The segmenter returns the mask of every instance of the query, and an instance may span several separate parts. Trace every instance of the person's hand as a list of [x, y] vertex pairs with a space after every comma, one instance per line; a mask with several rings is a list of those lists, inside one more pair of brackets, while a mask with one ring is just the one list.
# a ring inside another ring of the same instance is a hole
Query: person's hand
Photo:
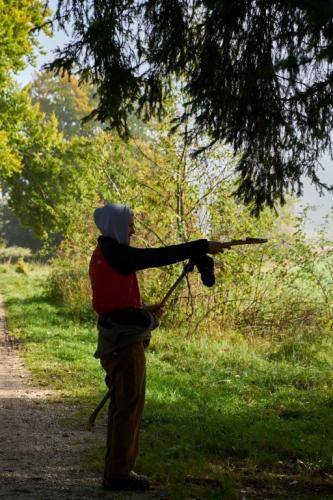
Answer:
[[155, 315], [156, 318], [160, 319], [164, 313], [165, 311], [165, 305], [161, 303], [155, 303], [157, 304], [148, 305], [146, 306], [146, 310], [147, 310]]
[[223, 246], [222, 247], [223, 243], [216, 241], [209, 241], [209, 249], [208, 253], [212, 254], [213, 255], [220, 253], [223, 253], [225, 246]]

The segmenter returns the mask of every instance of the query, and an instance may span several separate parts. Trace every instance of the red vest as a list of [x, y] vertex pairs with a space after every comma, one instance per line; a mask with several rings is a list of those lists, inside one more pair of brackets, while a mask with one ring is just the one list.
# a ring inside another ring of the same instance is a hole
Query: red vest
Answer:
[[136, 273], [132, 273], [129, 275], [124, 275], [119, 273], [109, 265], [103, 256], [100, 247], [97, 246], [92, 255], [89, 267], [89, 273], [92, 289], [92, 306], [97, 313], [101, 314], [117, 308], [130, 307], [140, 308], [142, 306], [140, 294]]

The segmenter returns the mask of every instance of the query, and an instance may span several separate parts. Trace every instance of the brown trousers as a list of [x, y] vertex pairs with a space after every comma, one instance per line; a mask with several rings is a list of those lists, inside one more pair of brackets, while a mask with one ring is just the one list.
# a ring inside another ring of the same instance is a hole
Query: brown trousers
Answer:
[[111, 390], [111, 399], [108, 412], [108, 418], [107, 437], [104, 476], [106, 480], [125, 475], [134, 469], [138, 453], [139, 435], [140, 425], [144, 407], [145, 397], [146, 367], [144, 347], [142, 342], [127, 346], [116, 352], [101, 358], [101, 364], [107, 373], [106, 383]]

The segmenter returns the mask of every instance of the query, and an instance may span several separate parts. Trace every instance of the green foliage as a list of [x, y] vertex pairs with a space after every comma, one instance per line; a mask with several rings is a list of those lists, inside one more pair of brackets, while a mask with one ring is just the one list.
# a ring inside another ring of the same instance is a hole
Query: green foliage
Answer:
[[49, 294], [61, 303], [65, 308], [69, 316], [76, 320], [85, 321], [95, 319], [96, 316], [91, 305], [91, 288], [88, 276], [88, 270], [89, 260], [95, 244], [97, 236], [97, 230], [92, 226], [91, 213], [81, 213], [81, 216], [77, 218], [77, 224], [81, 221], [81, 226], [76, 228], [76, 232], [69, 232], [69, 234], [63, 241], [59, 247], [56, 258], [53, 260], [52, 271], [49, 278], [47, 287]]
[[43, 27], [44, 33], [50, 33], [43, 20], [50, 13], [44, 6], [44, 2], [37, 0], [33, 2], [26, 0], [21, 1], [13, 0], [0, 0], [1, 15], [0, 22], [0, 36], [2, 41], [0, 48], [0, 168], [0, 186], [14, 172], [18, 172], [22, 167], [22, 159], [20, 149], [20, 144], [25, 141], [26, 137], [25, 123], [29, 120], [31, 110], [25, 92], [20, 92], [13, 82], [13, 74], [23, 69], [27, 60], [33, 60], [33, 50], [38, 44], [35, 29]]
[[29, 260], [31, 256], [31, 250], [28, 248], [21, 247], [15, 246], [8, 247], [0, 245], [0, 262], [3, 263], [14, 263], [20, 260]]
[[[79, 211], [91, 203], [96, 196], [97, 185], [99, 177], [96, 166], [99, 160], [100, 148], [99, 137], [79, 135], [73, 133], [79, 129], [79, 118], [89, 105], [87, 88], [78, 89], [74, 81], [68, 87], [62, 80], [41, 78], [36, 83], [36, 87], [45, 84], [48, 89], [48, 104], [56, 103], [54, 110], [48, 109], [41, 96], [42, 90], [34, 93], [36, 104], [32, 103], [29, 86], [21, 92], [14, 84], [7, 85], [0, 95], [0, 105], [2, 109], [0, 120], [0, 131], [3, 135], [3, 144], [0, 150], [3, 160], [0, 173], [3, 189], [6, 193], [9, 207], [13, 210], [22, 225], [33, 231], [34, 235], [44, 242], [44, 250], [52, 250], [65, 235], [76, 214], [80, 217]], [[60, 112], [62, 97], [66, 106], [70, 103], [65, 118]], [[60, 126], [56, 116], [57, 109], [59, 117], [63, 120]], [[40, 111], [41, 104], [46, 110], [48, 115]], [[64, 129], [68, 137], [66, 139], [60, 129]], [[38, 102], [37, 95], [41, 98]]]
[[333, 124], [332, 101], [332, 73], [333, 45], [332, 26], [333, 6], [331, 0], [312, 1], [302, 0], [204, 1], [186, 2], [182, 0], [144, 1], [131, 2], [115, 0], [58, 0], [58, 10], [56, 14], [60, 27], [72, 26], [72, 39], [57, 54], [50, 68], [56, 71], [72, 72], [95, 85], [100, 98], [98, 105], [91, 115], [108, 124], [127, 139], [130, 133], [128, 116], [135, 113], [148, 121], [152, 116], [165, 117], [164, 98], [169, 95], [172, 79], [177, 81], [186, 102], [172, 126], [190, 121], [186, 140], [193, 143], [205, 135], [207, 140], [198, 145], [198, 152], [217, 143], [226, 142], [241, 154], [235, 167], [240, 177], [236, 194], [257, 213], [264, 207], [284, 204], [287, 191], [302, 193], [304, 174], [320, 190], [324, 188], [317, 175], [322, 154], [332, 147], [331, 131]]
[[2, 88], [8, 81], [12, 72], [18, 72], [24, 68], [27, 60], [33, 60], [33, 50], [38, 44], [36, 33], [36, 29], [42, 29], [45, 33], [50, 34], [50, 31], [44, 23], [46, 16], [50, 14], [50, 11], [46, 9], [43, 0], [19, 0], [0, 0], [0, 7], [1, 14], [0, 23], [0, 35], [2, 42], [0, 46], [0, 88]]
[[31, 106], [26, 92], [22, 91], [12, 82], [8, 82], [7, 86], [3, 88], [0, 87], [0, 107], [1, 111], [0, 118], [0, 132], [1, 140], [0, 157], [1, 161], [0, 176], [1, 187], [9, 179], [14, 172], [19, 172], [22, 167], [22, 154], [20, 148], [33, 138], [27, 136], [26, 130], [34, 114], [34, 110]]
[[73, 75], [70, 79], [68, 75], [59, 76], [55, 76], [48, 72], [42, 72], [37, 74], [33, 82], [29, 86], [29, 90], [33, 103], [38, 103], [40, 109], [49, 119], [53, 113], [58, 121], [60, 131], [63, 131], [65, 137], [70, 138], [77, 135], [88, 135], [93, 132], [94, 126], [92, 122], [87, 123], [83, 123], [82, 119], [92, 111], [94, 103], [92, 88], [84, 84], [79, 85], [77, 80]]
[[[1, 189], [6, 195], [8, 206], [12, 209], [22, 225], [28, 228], [52, 250], [66, 232], [74, 213], [79, 212], [78, 205], [84, 200], [93, 198], [96, 189], [93, 169], [90, 162], [96, 162], [96, 151], [91, 141], [84, 137], [78, 137], [75, 133], [79, 131], [79, 117], [89, 112], [89, 93], [87, 87], [79, 87], [74, 78], [69, 85], [62, 79], [57, 79], [40, 74], [33, 87], [20, 90], [10, 77], [12, 73], [24, 68], [24, 57], [32, 57], [33, 49], [37, 44], [35, 30], [41, 26], [49, 13], [42, 2], [22, 2], [10, 1], [6, 7], [6, 14], [1, 18], [0, 27], [3, 32], [5, 41], [0, 50], [0, 175]], [[64, 130], [69, 137], [67, 141], [59, 128]], [[30, 90], [37, 104], [34, 104], [29, 94]], [[60, 126], [55, 114], [62, 120]], [[61, 114], [60, 108], [67, 110]], [[48, 31], [45, 24], [43, 30]], [[6, 53], [1, 55], [5, 47]], [[46, 112], [41, 111], [44, 106]]]
[[46, 242], [51, 249], [66, 233], [70, 223], [80, 211], [85, 202], [93, 200], [95, 196], [98, 177], [95, 177], [95, 166], [98, 161], [98, 142], [94, 143], [90, 139], [76, 136], [66, 142], [58, 129], [57, 121], [54, 115], [47, 121], [44, 114], [40, 112], [37, 106], [32, 106], [29, 120], [26, 124], [26, 137], [24, 143], [21, 147], [22, 161], [21, 170], [12, 174], [6, 181], [6, 187], [10, 204], [22, 224], [32, 229], [35, 235]]

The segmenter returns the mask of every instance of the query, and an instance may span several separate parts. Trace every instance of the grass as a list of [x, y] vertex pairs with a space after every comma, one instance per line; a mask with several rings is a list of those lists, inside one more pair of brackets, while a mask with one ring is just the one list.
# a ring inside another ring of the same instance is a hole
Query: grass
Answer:
[[[333, 437], [332, 342], [329, 335], [306, 351], [306, 356], [300, 355], [297, 341], [288, 349], [262, 341], [250, 346], [240, 335], [208, 339], [204, 334], [194, 339], [185, 339], [185, 331], [165, 331], [161, 328], [153, 333], [153, 340], [147, 356], [148, 374], [147, 397], [141, 437], [141, 450], [138, 470], [146, 473], [167, 492], [168, 498], [251, 498], [264, 498], [288, 494], [287, 498], [328, 498], [333, 478]], [[80, 418], [86, 415], [105, 390], [103, 373], [97, 360], [93, 358], [96, 334], [94, 323], [75, 321], [64, 307], [56, 303], [47, 295], [45, 283], [49, 271], [48, 267], [30, 265], [28, 274], [16, 273], [15, 266], [5, 265], [0, 267], [0, 273], [10, 332], [24, 344], [24, 357], [37, 382], [56, 390], [59, 399], [80, 402], [83, 409]], [[88, 467], [102, 470], [104, 449], [97, 445], [88, 458]], [[204, 481], [209, 479], [219, 480], [217, 484]]]

